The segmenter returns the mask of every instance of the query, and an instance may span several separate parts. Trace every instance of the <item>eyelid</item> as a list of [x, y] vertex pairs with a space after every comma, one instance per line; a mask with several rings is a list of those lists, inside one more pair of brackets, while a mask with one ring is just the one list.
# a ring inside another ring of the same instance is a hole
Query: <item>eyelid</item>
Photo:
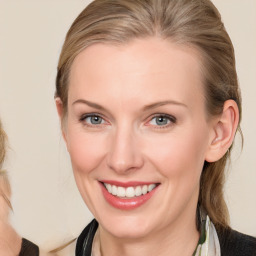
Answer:
[[100, 117], [105, 120], [105, 119], [101, 114], [92, 112], [93, 113], [85, 113], [81, 115], [80, 116], [79, 120], [83, 120], [88, 117], [96, 116]]
[[169, 119], [173, 122], [176, 122], [176, 118], [172, 115], [168, 114], [164, 114], [160, 113], [161, 114], [156, 114], [152, 117], [154, 118], [155, 117], [164, 117]]
[[102, 124], [93, 124], [87, 123], [84, 125], [91, 126], [95, 126], [93, 127], [104, 125], [109, 124], [109, 123], [103, 115], [98, 113], [93, 112], [91, 113], [85, 113], [80, 116], [79, 121], [81, 122], [85, 122], [85, 120], [86, 118], [95, 116], [99, 117], [104, 120], [104, 123]]
[[[152, 126], [156, 129], [160, 129], [169, 128], [169, 127], [174, 125], [177, 121], [176, 117], [175, 117], [172, 115], [164, 113], [156, 113], [147, 118], [145, 126]], [[105, 116], [99, 113], [93, 112], [89, 113], [85, 113], [81, 115], [80, 116], [79, 120], [80, 122], [84, 122], [84, 125], [92, 127], [98, 127], [103, 125], [107, 125], [110, 123], [106, 118]], [[167, 118], [170, 122], [169, 124], [163, 125], [154, 125], [148, 123], [154, 119], [154, 118], [158, 118], [156, 117], [162, 117]], [[92, 116], [97, 116], [103, 119], [104, 123], [100, 124], [93, 124], [87, 123], [86, 124], [85, 119], [89, 117], [94, 117]]]
[[[147, 119], [146, 124], [146, 126], [154, 126], [156, 129], [167, 128], [171, 126], [177, 122], [177, 118], [172, 115], [164, 113], [157, 113], [152, 115]], [[156, 117], [162, 117], [166, 118], [170, 120], [170, 123], [165, 125], [159, 126], [161, 125], [157, 126], [159, 125], [152, 125], [148, 123], [154, 119], [154, 118], [158, 118]]]

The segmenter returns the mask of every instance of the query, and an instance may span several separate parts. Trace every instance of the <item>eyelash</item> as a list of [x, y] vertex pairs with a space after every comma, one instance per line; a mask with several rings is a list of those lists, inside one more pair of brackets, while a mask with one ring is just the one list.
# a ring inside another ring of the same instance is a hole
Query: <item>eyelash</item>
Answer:
[[105, 122], [106, 122], [104, 116], [103, 118], [100, 114], [96, 113], [91, 113], [89, 114], [84, 114], [80, 117], [79, 121], [83, 123], [84, 123], [85, 126], [94, 127], [99, 127], [101, 125], [105, 125], [103, 124], [91, 124], [85, 121], [87, 117], [88, 118], [96, 117], [101, 119]]
[[148, 126], [151, 124], [147, 124], [149, 123], [154, 119], [158, 118], [162, 118], [167, 119], [167, 120], [169, 123], [162, 125], [154, 125], [154, 128], [157, 129], [166, 129], [170, 127], [171, 126], [176, 123], [177, 120], [176, 119], [174, 116], [166, 114], [153, 114], [155, 115], [151, 116], [149, 121], [148, 121], [146, 125]]
[[[106, 124], [104, 123], [109, 123], [105, 120], [106, 119], [97, 113], [90, 113], [88, 114], [83, 114], [79, 119], [79, 121], [83, 123], [86, 126], [95, 128]], [[166, 118], [169, 123], [162, 125], [153, 125], [154, 127], [154, 129], [164, 129], [168, 128], [174, 124], [175, 124], [177, 120], [176, 119], [174, 116], [166, 114], [155, 114], [150, 117], [149, 121], [146, 122], [146, 126], [150, 126], [149, 122], [150, 123], [153, 120], [157, 118]], [[101, 119], [105, 122], [103, 123], [97, 124], [92, 124], [85, 121], [87, 117], [88, 118], [93, 118], [91, 117], [96, 117]]]

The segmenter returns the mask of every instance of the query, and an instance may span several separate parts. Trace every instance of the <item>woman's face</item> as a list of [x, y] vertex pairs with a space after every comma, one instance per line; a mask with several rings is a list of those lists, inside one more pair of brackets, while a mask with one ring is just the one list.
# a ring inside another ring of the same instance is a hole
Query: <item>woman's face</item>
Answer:
[[182, 47], [161, 39], [154, 38], [135, 41], [121, 46], [114, 46], [103, 44], [96, 44], [89, 47], [78, 55], [71, 68], [68, 98], [68, 109], [67, 118], [64, 125], [64, 135], [71, 160], [78, 188], [85, 202], [104, 230], [118, 237], [142, 237], [163, 230], [178, 227], [178, 224], [195, 226], [195, 214], [199, 191], [199, 182], [202, 169], [214, 132], [211, 124], [207, 119], [199, 57], [196, 51], [188, 47]]

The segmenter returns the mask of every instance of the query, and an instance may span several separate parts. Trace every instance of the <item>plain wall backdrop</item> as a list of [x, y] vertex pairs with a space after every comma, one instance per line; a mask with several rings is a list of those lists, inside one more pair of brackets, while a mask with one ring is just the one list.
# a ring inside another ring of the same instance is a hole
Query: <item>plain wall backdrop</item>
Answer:
[[[47, 248], [51, 248], [77, 236], [92, 217], [80, 197], [75, 185], [68, 155], [61, 134], [53, 97], [55, 88], [55, 79], [58, 57], [66, 32], [75, 18], [89, 2], [80, 0], [0, 0], [0, 116], [8, 134], [10, 147], [5, 167], [9, 173], [13, 190], [13, 196], [12, 200], [14, 211], [12, 215], [12, 223], [21, 235]], [[255, 100], [256, 88], [256, 0], [213, 0], [218, 8], [235, 47], [238, 74], [243, 98], [243, 110], [242, 127], [245, 140], [242, 152], [239, 136], [236, 141], [232, 164], [229, 169], [228, 179], [225, 187], [226, 197], [230, 212], [232, 227], [242, 232], [256, 236], [256, 116], [256, 104]]]

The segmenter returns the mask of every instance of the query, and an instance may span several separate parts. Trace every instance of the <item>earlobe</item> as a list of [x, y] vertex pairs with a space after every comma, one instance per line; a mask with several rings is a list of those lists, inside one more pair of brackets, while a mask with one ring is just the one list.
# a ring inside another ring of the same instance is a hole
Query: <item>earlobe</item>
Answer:
[[63, 128], [63, 104], [60, 98], [58, 96], [56, 99], [55, 97], [55, 102], [57, 111], [61, 125], [62, 134], [63, 138], [65, 141], [66, 143], [66, 136], [65, 132]]
[[58, 96], [56, 99], [55, 97], [55, 102], [58, 115], [60, 120], [62, 120], [63, 110], [63, 104], [60, 98]]
[[227, 100], [224, 104], [223, 108], [223, 112], [221, 114], [216, 120], [213, 125], [214, 135], [211, 139], [209, 147], [206, 154], [205, 160], [208, 162], [215, 162], [217, 161], [224, 156], [227, 151], [232, 144], [237, 128], [239, 121], [239, 112], [238, 107], [235, 101], [231, 100]]

